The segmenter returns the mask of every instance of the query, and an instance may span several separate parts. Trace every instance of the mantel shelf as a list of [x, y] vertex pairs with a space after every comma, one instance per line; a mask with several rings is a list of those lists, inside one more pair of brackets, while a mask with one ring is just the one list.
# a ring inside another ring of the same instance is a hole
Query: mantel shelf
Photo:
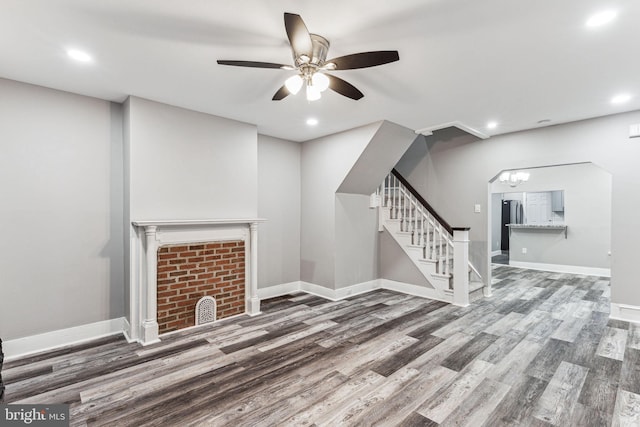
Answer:
[[157, 227], [168, 226], [197, 226], [237, 224], [249, 224], [267, 221], [263, 218], [231, 218], [229, 219], [207, 219], [185, 220], [148, 220], [132, 221], [133, 225], [140, 227], [157, 226]]

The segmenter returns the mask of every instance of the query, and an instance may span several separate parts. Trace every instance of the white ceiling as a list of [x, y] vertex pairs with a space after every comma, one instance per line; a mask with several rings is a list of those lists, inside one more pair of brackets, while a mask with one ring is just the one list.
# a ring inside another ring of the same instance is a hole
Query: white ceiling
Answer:
[[[258, 125], [258, 132], [299, 142], [385, 119], [415, 130], [455, 121], [492, 135], [543, 126], [536, 122], [549, 118], [551, 124], [640, 109], [640, 0], [403, 0], [399, 1], [343, 0], [235, 0], [223, 1], [201, 0], [0, 0], [0, 77], [120, 102], [133, 95]], [[274, 103], [270, 98], [292, 71], [218, 66], [217, 58], [292, 63], [283, 22], [283, 12], [300, 13], [310, 31], [330, 40], [329, 58], [369, 50], [399, 50], [400, 61], [375, 68], [334, 72], [360, 89], [366, 96], [358, 102], [327, 91], [319, 102], [307, 103], [302, 93]], [[584, 26], [590, 14], [606, 9], [617, 9], [618, 16], [611, 24], [594, 29]], [[95, 59], [89, 64], [74, 63], [65, 53], [70, 46], [88, 51]], [[613, 106], [609, 99], [620, 93], [630, 93], [631, 101]], [[320, 121], [315, 128], [305, 125], [306, 118], [314, 116]], [[485, 129], [491, 119], [499, 123], [495, 130]]]

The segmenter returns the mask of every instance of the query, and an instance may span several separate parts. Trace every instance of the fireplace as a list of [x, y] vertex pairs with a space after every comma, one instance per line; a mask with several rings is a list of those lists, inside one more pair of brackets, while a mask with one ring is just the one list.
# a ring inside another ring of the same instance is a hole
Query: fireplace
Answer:
[[245, 246], [243, 240], [166, 245], [159, 248], [157, 258], [157, 318], [160, 334], [196, 325], [195, 309], [200, 299], [206, 296], [212, 297], [215, 301], [216, 309], [216, 320], [244, 313], [245, 309]]
[[132, 221], [135, 233], [131, 249], [130, 323], [127, 327], [129, 339], [147, 345], [161, 340], [159, 334], [195, 325], [193, 314], [198, 298], [208, 295], [216, 299], [218, 319], [244, 313], [251, 315], [259, 314], [260, 306], [257, 294], [257, 235], [259, 219], [233, 219], [227, 220], [153, 221]]

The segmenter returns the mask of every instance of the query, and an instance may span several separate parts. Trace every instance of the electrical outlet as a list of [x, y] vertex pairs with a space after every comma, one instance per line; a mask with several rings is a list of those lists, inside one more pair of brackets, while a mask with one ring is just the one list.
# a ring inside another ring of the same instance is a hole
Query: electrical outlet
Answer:
[[479, 204], [475, 204], [474, 207], [474, 213], [480, 213], [481, 211], [481, 205]]
[[526, 254], [527, 252], [527, 248], [522, 248], [522, 254]]

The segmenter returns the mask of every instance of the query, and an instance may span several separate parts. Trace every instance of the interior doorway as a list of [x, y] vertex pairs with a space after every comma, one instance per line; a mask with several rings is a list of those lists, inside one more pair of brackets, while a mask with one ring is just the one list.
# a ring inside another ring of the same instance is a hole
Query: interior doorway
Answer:
[[515, 172], [526, 172], [530, 178], [524, 182], [500, 182], [501, 171], [489, 184], [489, 254], [489, 272], [492, 264], [564, 273], [595, 275], [606, 277], [610, 276], [611, 214], [611, 174], [593, 163], [572, 164], [522, 169]]

